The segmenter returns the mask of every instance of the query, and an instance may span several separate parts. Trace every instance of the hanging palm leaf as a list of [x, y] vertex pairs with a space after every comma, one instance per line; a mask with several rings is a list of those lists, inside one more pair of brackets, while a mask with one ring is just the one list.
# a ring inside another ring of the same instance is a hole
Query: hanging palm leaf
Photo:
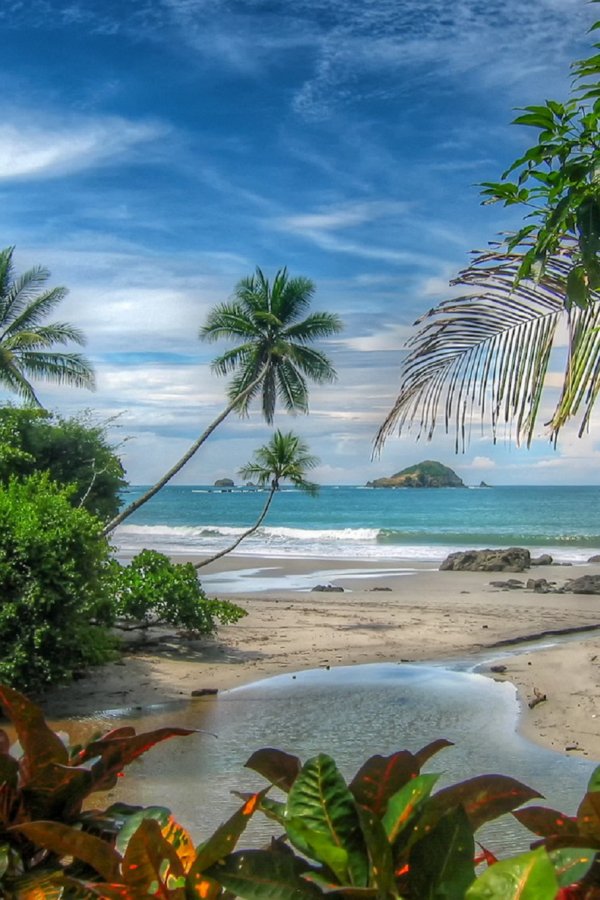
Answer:
[[558, 326], [566, 325], [567, 350], [561, 394], [547, 426], [550, 439], [556, 442], [560, 430], [569, 418], [580, 416], [579, 436], [585, 431], [600, 387], [600, 294], [593, 292], [593, 303], [582, 309], [567, 302], [567, 279], [572, 268], [573, 243], [564, 243], [560, 252], [547, 261], [540, 281], [516, 281], [523, 254], [508, 252], [504, 245], [496, 245], [480, 255], [451, 283], [469, 288], [469, 293], [441, 303], [416, 322], [420, 329], [408, 344], [408, 354], [402, 366], [400, 394], [377, 435], [375, 445], [379, 450], [394, 428], [401, 433], [415, 427], [419, 438], [431, 439], [438, 423], [443, 420], [446, 432], [455, 432], [455, 450], [466, 448], [472, 416], [478, 414], [482, 423], [489, 420], [495, 441], [499, 424], [513, 422], [517, 442], [532, 440], [547, 377], [551, 355], [563, 336]]

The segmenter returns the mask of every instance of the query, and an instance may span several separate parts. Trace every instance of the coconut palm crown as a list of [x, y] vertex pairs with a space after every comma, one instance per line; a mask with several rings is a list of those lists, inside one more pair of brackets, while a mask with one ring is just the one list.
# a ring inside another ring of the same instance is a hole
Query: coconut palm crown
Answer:
[[269, 510], [275, 494], [280, 488], [281, 481], [288, 481], [296, 487], [315, 497], [319, 489], [318, 485], [307, 480], [305, 475], [319, 464], [320, 460], [309, 452], [307, 444], [292, 432], [283, 433], [277, 429], [269, 442], [254, 452], [254, 460], [240, 469], [239, 473], [243, 478], [255, 480], [260, 487], [270, 486], [270, 490], [266, 501], [258, 518], [252, 526], [237, 537], [231, 545], [214, 555], [195, 564], [196, 569], [201, 568], [230, 553], [246, 538], [258, 530]]
[[237, 345], [213, 360], [212, 369], [220, 374], [234, 373], [227, 393], [239, 414], [246, 415], [250, 404], [257, 395], [261, 395], [263, 416], [268, 423], [272, 423], [277, 400], [290, 412], [308, 412], [308, 381], [320, 384], [335, 381], [336, 373], [325, 355], [309, 345], [317, 339], [330, 336], [340, 331], [342, 326], [339, 317], [331, 313], [314, 312], [303, 318], [316, 291], [313, 282], [304, 277], [289, 278], [286, 268], [278, 270], [271, 284], [258, 266], [255, 274], [240, 281], [235, 288], [232, 300], [216, 307], [210, 312], [206, 323], [199, 332], [204, 340], [215, 341], [226, 338]]
[[106, 535], [153, 496], [176, 475], [231, 412], [247, 415], [250, 402], [260, 394], [263, 414], [268, 424], [272, 423], [277, 401], [281, 401], [287, 412], [308, 412], [308, 381], [320, 384], [334, 381], [337, 375], [326, 355], [309, 345], [317, 339], [331, 336], [341, 330], [342, 325], [338, 315], [316, 312], [306, 315], [315, 291], [314, 283], [305, 277], [290, 278], [285, 268], [278, 271], [271, 284], [258, 267], [255, 274], [240, 281], [235, 288], [232, 300], [217, 306], [209, 313], [206, 323], [200, 330], [200, 338], [210, 341], [230, 339], [236, 345], [213, 361], [213, 370], [220, 374], [233, 374], [228, 391], [229, 403], [167, 473], [147, 491], [123, 510], [105, 528]]
[[401, 371], [400, 394], [376, 436], [375, 447], [379, 449], [394, 428], [401, 433], [415, 426], [417, 437], [431, 438], [438, 423], [455, 434], [455, 450], [464, 449], [473, 419], [479, 415], [483, 423], [488, 418], [495, 440], [499, 424], [513, 423], [515, 440], [531, 443], [544, 398], [550, 400], [548, 376], [551, 359], [557, 362], [554, 351], [567, 344], [559, 394], [545, 415], [548, 438], [555, 443], [561, 429], [570, 418], [579, 417], [579, 436], [587, 429], [600, 386], [600, 294], [593, 291], [591, 304], [581, 307], [568, 303], [567, 284], [575, 246], [565, 238], [559, 251], [547, 260], [539, 280], [517, 278], [522, 261], [521, 252], [509, 252], [505, 245], [497, 245], [480, 255], [452, 283], [468, 288], [466, 295], [439, 304], [415, 323], [420, 328], [410, 342]]
[[43, 290], [44, 286], [49, 277], [49, 271], [40, 267], [33, 268], [18, 276], [14, 275], [12, 260], [14, 246], [0, 250], [0, 385], [19, 396], [31, 405], [42, 406], [29, 379], [39, 379], [81, 387], [94, 388], [94, 375], [90, 363], [78, 353], [56, 351], [53, 347], [70, 343], [85, 344], [85, 338], [80, 330], [66, 322], [43, 323], [67, 294], [66, 288], [59, 287]]

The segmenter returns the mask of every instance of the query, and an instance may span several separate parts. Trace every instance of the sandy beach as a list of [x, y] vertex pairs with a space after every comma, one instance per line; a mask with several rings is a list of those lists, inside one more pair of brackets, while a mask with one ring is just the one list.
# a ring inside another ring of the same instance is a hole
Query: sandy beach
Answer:
[[[600, 650], [598, 645], [600, 622], [600, 597], [567, 594], [540, 594], [524, 589], [507, 591], [490, 583], [515, 578], [544, 578], [559, 585], [581, 574], [600, 574], [600, 566], [535, 568], [523, 574], [448, 572], [405, 566], [397, 560], [372, 563], [306, 559], [264, 559], [231, 556], [202, 570], [202, 576], [234, 575], [239, 590], [247, 572], [265, 569], [261, 587], [290, 575], [321, 583], [319, 575], [326, 571], [331, 585], [345, 588], [343, 592], [267, 589], [227, 596], [247, 610], [248, 616], [235, 625], [221, 627], [216, 638], [194, 639], [171, 630], [154, 633], [150, 644], [131, 647], [118, 662], [93, 670], [76, 682], [53, 689], [41, 703], [50, 718], [79, 717], [107, 708], [139, 707], [193, 696], [191, 692], [214, 689], [221, 691], [275, 674], [319, 667], [378, 662], [467, 660], [492, 677], [512, 681], [518, 688], [521, 706], [520, 728], [528, 738], [556, 751], [600, 760]], [[529, 702], [541, 694], [547, 698], [530, 709]], [[491, 666], [506, 666], [502, 673], [491, 672]]]

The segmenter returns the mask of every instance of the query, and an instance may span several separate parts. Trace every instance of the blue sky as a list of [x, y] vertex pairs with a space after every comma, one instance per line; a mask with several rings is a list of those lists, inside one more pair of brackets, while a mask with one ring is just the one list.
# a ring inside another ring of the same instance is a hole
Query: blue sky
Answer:
[[[452, 438], [439, 433], [430, 445], [390, 437], [381, 458], [371, 461], [372, 440], [397, 393], [403, 347], [416, 317], [450, 294], [447, 281], [467, 262], [469, 252], [519, 223], [512, 212], [480, 205], [477, 183], [495, 179], [533, 138], [525, 129], [508, 126], [516, 107], [567, 95], [569, 61], [587, 54], [595, 8], [582, 0], [298, 0], [293, 5], [279, 0], [5, 0], [0, 8], [2, 96], [0, 100], [0, 219], [5, 245], [15, 245], [18, 269], [41, 263], [52, 271], [52, 282], [71, 289], [60, 315], [84, 329], [99, 383], [95, 394], [48, 386], [38, 389], [44, 404], [67, 415], [90, 407], [100, 419], [119, 416], [116, 432], [131, 483], [149, 482], [162, 473], [225, 404], [225, 382], [209, 372], [215, 346], [201, 344], [196, 334], [211, 306], [228, 298], [235, 283], [258, 265], [270, 275], [282, 266], [317, 283], [316, 308], [340, 313], [345, 331], [325, 347], [340, 375], [336, 385], [313, 390], [309, 417], [277, 416], [276, 426], [298, 431], [322, 459], [316, 481], [357, 484], [429, 457], [451, 464], [468, 483], [599, 483], [600, 422], [580, 441], [569, 429], [554, 452], [541, 427], [530, 451], [476, 433], [466, 453], [454, 456]], [[235, 474], [270, 433], [256, 412], [247, 420], [229, 418], [179, 478], [180, 483], [208, 482]]]

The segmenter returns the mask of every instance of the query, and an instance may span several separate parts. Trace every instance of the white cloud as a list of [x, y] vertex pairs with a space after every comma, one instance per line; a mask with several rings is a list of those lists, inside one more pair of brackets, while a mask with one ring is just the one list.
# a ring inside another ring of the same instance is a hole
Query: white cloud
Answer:
[[406, 325], [385, 324], [379, 326], [378, 331], [369, 334], [352, 337], [342, 338], [342, 344], [349, 349], [358, 352], [364, 353], [388, 351], [400, 351], [404, 349], [408, 338], [414, 335], [414, 330], [412, 326]]
[[348, 228], [367, 223], [386, 217], [406, 213], [410, 207], [408, 203], [376, 200], [348, 204], [314, 213], [292, 215], [276, 220], [275, 225], [287, 231], [296, 232], [328, 231]]
[[166, 133], [165, 126], [155, 123], [130, 121], [117, 117], [107, 117], [85, 120], [60, 121], [54, 116], [33, 115], [24, 111], [13, 113], [4, 111], [0, 125], [0, 179], [5, 180], [24, 178], [44, 178], [61, 176], [97, 166], [112, 160], [121, 160], [141, 145], [147, 145]]

